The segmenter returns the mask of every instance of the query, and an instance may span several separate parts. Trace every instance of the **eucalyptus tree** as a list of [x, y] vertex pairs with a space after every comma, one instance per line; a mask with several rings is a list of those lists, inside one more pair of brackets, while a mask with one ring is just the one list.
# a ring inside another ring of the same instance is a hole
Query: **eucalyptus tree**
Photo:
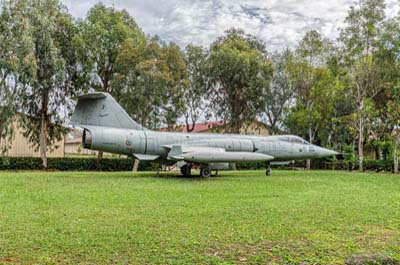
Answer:
[[[123, 45], [131, 45], [136, 48], [144, 47], [146, 40], [144, 34], [133, 19], [126, 10], [118, 10], [113, 7], [107, 7], [101, 3], [92, 7], [89, 11], [85, 19], [79, 23], [79, 34], [75, 40], [79, 48], [80, 58], [80, 63], [83, 69], [83, 72], [87, 73], [86, 78], [87, 87], [99, 91], [108, 92], [114, 95], [118, 101], [126, 97], [120, 91], [116, 91], [112, 86], [113, 81], [116, 75], [117, 66], [116, 65], [117, 58]], [[98, 152], [97, 167], [99, 169], [103, 153]]]
[[15, 19], [20, 13], [13, 12], [12, 5], [7, 1], [0, 1], [1, 8], [0, 21], [0, 149], [0, 154], [6, 152], [9, 146], [9, 143], [13, 136], [14, 129], [12, 125], [19, 106], [18, 102], [18, 93], [23, 89], [23, 84], [26, 84], [26, 79], [34, 73], [33, 54], [29, 48], [31, 44], [31, 40], [25, 31], [20, 32], [21, 28], [29, 27], [29, 22], [27, 18], [23, 16], [19, 16], [18, 19]]
[[185, 123], [187, 132], [192, 132], [195, 128], [196, 122], [202, 117], [208, 116], [207, 110], [208, 108], [208, 86], [207, 63], [207, 55], [203, 48], [198, 46], [188, 45], [185, 50], [185, 60], [187, 67], [189, 84], [184, 93], [184, 98], [185, 112], [184, 110]]
[[140, 122], [142, 126], [154, 129], [162, 125], [166, 125], [171, 128], [182, 115], [184, 110], [184, 95], [185, 91], [188, 86], [188, 75], [183, 53], [178, 46], [172, 43], [168, 44], [160, 43], [157, 38], [152, 38], [144, 48], [138, 49], [129, 43], [122, 46], [120, 53], [117, 59], [117, 69], [118, 71], [112, 84], [117, 89], [116, 94], [120, 99], [121, 104], [134, 119]]
[[333, 104], [332, 115], [327, 121], [327, 126], [323, 129], [319, 131], [319, 139], [321, 140], [321, 144], [329, 146], [334, 146], [340, 150], [345, 146], [350, 145], [354, 147], [354, 138], [351, 132], [351, 126], [349, 126], [349, 121], [354, 111], [354, 107], [352, 103], [352, 91], [348, 87], [348, 79], [346, 67], [344, 67], [343, 60], [343, 55], [339, 46], [335, 43], [331, 43], [325, 66], [330, 71], [332, 78], [332, 86], [334, 89], [331, 101]]
[[372, 99], [381, 91], [380, 82], [380, 71], [381, 65], [375, 60], [376, 54], [379, 49], [378, 44], [379, 32], [383, 24], [385, 16], [385, 4], [384, 0], [365, 0], [354, 2], [345, 20], [346, 26], [341, 31], [340, 41], [343, 43], [343, 52], [345, 55], [345, 60], [351, 87], [353, 91], [353, 100], [356, 110], [357, 121], [358, 143], [359, 165], [360, 170], [364, 171], [364, 155], [365, 129], [369, 116], [369, 112]]
[[72, 68], [67, 67], [67, 62], [72, 58], [66, 58], [67, 50], [71, 49], [71, 45], [74, 34], [74, 25], [71, 17], [64, 6], [58, 0], [29, 1], [22, 0], [8, 1], [4, 6], [8, 13], [8, 22], [11, 28], [16, 27], [13, 36], [8, 40], [18, 44], [8, 50], [9, 56], [16, 67], [12, 71], [13, 79], [12, 83], [18, 87], [18, 99], [21, 103], [20, 108], [23, 120], [21, 124], [24, 130], [24, 135], [29, 139], [31, 143], [39, 149], [43, 168], [47, 168], [47, 150], [57, 140], [62, 138], [66, 131], [63, 122], [67, 114], [62, 112], [63, 108], [67, 113], [69, 97], [74, 94], [75, 89], [72, 83]]
[[397, 86], [393, 88], [393, 94], [392, 98], [388, 103], [388, 111], [390, 114], [389, 118], [392, 126], [392, 134], [391, 134], [393, 141], [393, 153], [394, 169], [394, 173], [397, 174], [399, 173], [399, 155], [398, 151], [400, 143], [400, 103], [399, 105], [400, 99], [400, 86]]
[[[313, 30], [306, 33], [304, 37], [297, 47], [293, 60], [288, 67], [295, 95], [295, 104], [286, 120], [286, 124], [292, 132], [303, 135], [307, 135], [310, 143], [313, 144], [315, 140], [317, 132], [326, 127], [332, 115], [335, 89], [335, 78], [330, 70], [326, 65], [332, 49], [332, 45], [328, 40], [323, 38], [317, 31]], [[307, 162], [307, 168], [310, 168], [310, 159]]]
[[208, 61], [209, 67], [209, 80], [210, 92], [212, 97], [210, 101], [212, 108], [217, 116], [229, 121], [228, 128], [231, 132], [238, 133], [242, 127], [248, 125], [257, 118], [265, 109], [267, 90], [273, 75], [273, 67], [263, 43], [255, 37], [250, 35], [246, 35], [242, 30], [231, 29], [226, 32], [225, 36], [221, 37], [212, 44], [210, 48]]
[[270, 86], [266, 88], [266, 95], [265, 99], [266, 103], [266, 107], [262, 116], [266, 118], [269, 130], [269, 134], [274, 134], [278, 133], [286, 116], [287, 112], [293, 103], [293, 99], [295, 90], [290, 75], [289, 69], [293, 59], [292, 51], [286, 49], [282, 52], [273, 54], [272, 59], [274, 70], [273, 77]]
[[380, 70], [382, 83], [381, 85], [385, 90], [379, 95], [382, 100], [376, 100], [380, 110], [378, 113], [380, 113], [379, 122], [384, 125], [386, 131], [383, 132], [383, 135], [387, 136], [393, 141], [393, 150], [394, 170], [395, 174], [399, 172], [398, 161], [398, 150], [400, 142], [400, 60], [399, 56], [400, 48], [400, 16], [384, 22], [385, 23], [381, 30], [378, 43], [379, 49], [376, 55], [376, 61], [380, 62]]
[[[122, 44], [119, 50], [115, 65], [116, 72], [112, 81], [113, 93], [128, 113], [143, 126], [153, 129], [157, 128], [162, 124], [167, 124], [169, 128], [176, 124], [177, 119], [182, 115], [184, 108], [183, 100], [185, 88], [187, 87], [187, 76], [186, 65], [181, 51], [178, 46], [171, 44], [160, 43], [159, 39], [156, 37], [148, 41], [144, 47], [138, 47], [129, 41]], [[134, 170], [138, 167], [139, 161], [135, 159]]]
[[131, 44], [134, 48], [139, 48], [144, 46], [146, 42], [144, 34], [133, 19], [126, 10], [118, 10], [113, 7], [107, 7], [101, 3], [93, 6], [89, 11], [85, 19], [79, 23], [79, 36], [77, 36], [76, 41], [79, 45], [81, 56], [81, 63], [86, 72], [91, 72], [89, 86], [98, 91], [108, 92], [113, 93], [112, 80], [116, 73], [116, 61], [122, 46], [127, 43]]

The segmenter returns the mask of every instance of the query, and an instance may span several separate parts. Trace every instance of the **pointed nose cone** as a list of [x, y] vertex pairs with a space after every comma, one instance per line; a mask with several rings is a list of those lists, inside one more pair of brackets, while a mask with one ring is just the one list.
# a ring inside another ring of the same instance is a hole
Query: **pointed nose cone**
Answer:
[[316, 153], [318, 157], [324, 157], [335, 156], [339, 155], [339, 153], [335, 151], [320, 147], [317, 147], [316, 149]]

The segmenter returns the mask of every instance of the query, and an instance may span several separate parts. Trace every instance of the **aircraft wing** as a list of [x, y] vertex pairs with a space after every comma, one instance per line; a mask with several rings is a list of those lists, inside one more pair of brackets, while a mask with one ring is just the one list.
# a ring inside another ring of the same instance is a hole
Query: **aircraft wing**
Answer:
[[163, 146], [171, 151], [168, 154], [168, 159], [174, 161], [185, 161], [201, 163], [220, 162], [243, 162], [247, 161], [250, 162], [266, 161], [270, 161], [274, 159], [274, 157], [265, 154], [250, 152], [227, 152], [222, 148], [205, 147], [199, 146], [177, 145], [173, 145], [171, 146]]

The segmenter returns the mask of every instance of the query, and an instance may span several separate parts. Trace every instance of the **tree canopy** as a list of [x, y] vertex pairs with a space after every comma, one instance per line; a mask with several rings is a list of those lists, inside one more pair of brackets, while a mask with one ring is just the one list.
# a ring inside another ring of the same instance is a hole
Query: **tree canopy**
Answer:
[[272, 78], [273, 70], [272, 63], [268, 56], [264, 44], [256, 38], [246, 34], [240, 30], [231, 29], [226, 32], [226, 35], [220, 38], [210, 46], [209, 63], [210, 90], [213, 95], [211, 100], [216, 116], [230, 121], [229, 126], [232, 132], [239, 132], [241, 127], [246, 125], [255, 120], [258, 115], [265, 109], [265, 99], [268, 87]]
[[34, 1], [30, 0], [1, 0], [0, 27], [0, 145], [4, 154], [8, 146], [3, 144], [12, 139], [14, 119], [17, 112], [22, 114], [21, 128], [32, 144], [40, 150], [44, 169], [46, 165], [46, 152], [56, 140], [65, 135], [74, 96], [91, 91], [109, 92], [120, 102], [130, 116], [145, 127], [152, 129], [166, 127], [171, 130], [179, 123], [184, 124], [188, 132], [193, 131], [197, 122], [213, 119], [225, 121], [227, 131], [239, 133], [255, 122], [265, 123], [270, 134], [289, 133], [301, 135], [312, 143], [330, 147], [340, 151], [349, 150], [358, 156], [360, 170], [364, 169], [363, 158], [373, 152], [376, 159], [386, 159], [390, 153], [395, 161], [394, 169], [398, 172], [398, 147], [400, 139], [399, 100], [400, 74], [400, 17], [387, 18], [384, 0], [355, 1], [351, 6], [337, 39], [329, 39], [316, 30], [307, 31], [296, 46], [273, 52], [267, 50], [268, 44], [240, 29], [230, 28], [206, 48], [192, 44], [182, 48], [157, 36], [151, 36], [144, 33], [129, 13], [100, 3], [93, 6], [83, 19], [74, 19], [59, 0]]

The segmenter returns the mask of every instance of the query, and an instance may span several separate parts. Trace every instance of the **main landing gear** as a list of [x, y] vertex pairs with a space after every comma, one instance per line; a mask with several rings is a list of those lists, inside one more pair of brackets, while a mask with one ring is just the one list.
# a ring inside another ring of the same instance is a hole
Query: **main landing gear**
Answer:
[[211, 168], [207, 166], [206, 167], [202, 167], [200, 170], [200, 176], [203, 178], [209, 178], [211, 175]]
[[[183, 177], [192, 177], [191, 172], [193, 165], [191, 164], [186, 164], [181, 167], [180, 170]], [[200, 168], [200, 176], [203, 178], [209, 178], [211, 175], [211, 167], [207, 166], [209, 165], [205, 165]], [[219, 175], [218, 174], [218, 170], [215, 171], [215, 176]]]
[[185, 165], [181, 167], [180, 170], [183, 177], [191, 177], [191, 173], [192, 165]]

